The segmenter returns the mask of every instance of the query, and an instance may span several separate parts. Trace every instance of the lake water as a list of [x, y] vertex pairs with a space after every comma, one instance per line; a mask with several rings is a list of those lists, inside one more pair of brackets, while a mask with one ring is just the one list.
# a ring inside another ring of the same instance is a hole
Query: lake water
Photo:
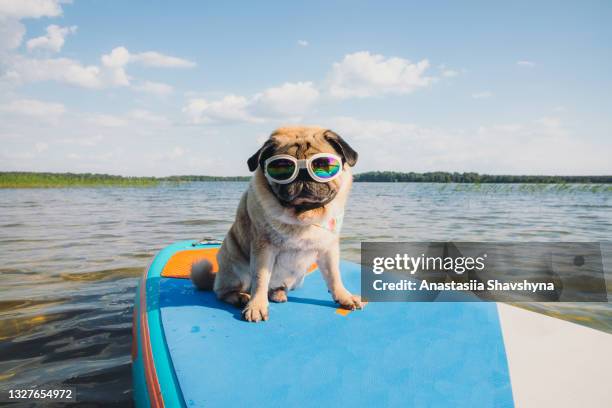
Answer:
[[[107, 407], [129, 404], [131, 400], [130, 356], [132, 307], [137, 280], [149, 260], [158, 250], [174, 241], [207, 237], [222, 239], [233, 220], [235, 209], [247, 183], [204, 182], [146, 188], [37, 189], [0, 190], [0, 382], [3, 388], [62, 383], [78, 386], [78, 398]], [[345, 216], [341, 245], [343, 258], [360, 261], [360, 241], [609, 241], [612, 234], [612, 193], [609, 188], [593, 188], [586, 186], [563, 188], [528, 185], [491, 185], [473, 186], [446, 184], [356, 183]], [[612, 308], [607, 304], [532, 304], [531, 308], [612, 333]], [[611, 245], [602, 244], [608, 271], [612, 264]]]

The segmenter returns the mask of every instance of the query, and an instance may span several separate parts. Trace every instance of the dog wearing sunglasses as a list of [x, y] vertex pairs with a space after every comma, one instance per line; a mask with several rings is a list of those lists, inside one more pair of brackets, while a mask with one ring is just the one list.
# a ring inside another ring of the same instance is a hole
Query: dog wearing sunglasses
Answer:
[[355, 165], [358, 155], [340, 136], [329, 130], [316, 127], [287, 127], [277, 129], [256, 153], [247, 160], [249, 170], [254, 173], [247, 191], [242, 195], [236, 214], [236, 219], [225, 238], [217, 256], [219, 271], [214, 275], [210, 262], [203, 261], [192, 266], [191, 277], [197, 288], [205, 290], [213, 289], [219, 299], [243, 309], [243, 319], [252, 322], [268, 320], [269, 302], [287, 302], [287, 293], [301, 284], [310, 266], [316, 263], [335, 302], [344, 308], [352, 310], [363, 308], [360, 297], [350, 293], [342, 283], [339, 266], [339, 231], [345, 206], [352, 183], [351, 167]]

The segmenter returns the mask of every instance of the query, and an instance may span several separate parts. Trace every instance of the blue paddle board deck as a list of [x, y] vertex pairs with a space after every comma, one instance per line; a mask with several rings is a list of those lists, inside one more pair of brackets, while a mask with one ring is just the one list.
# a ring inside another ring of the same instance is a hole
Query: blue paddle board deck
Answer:
[[[181, 251], [215, 247], [187, 241], [168, 246], [158, 254], [146, 272], [137, 296], [135, 315], [134, 382], [135, 400], [138, 406], [171, 406], [218, 407], [231, 405], [323, 407], [343, 405], [357, 407], [375, 406], [464, 407], [484, 406], [513, 407], [512, 390], [502, 331], [495, 303], [368, 303], [363, 311], [345, 312], [332, 301], [318, 270], [307, 276], [302, 287], [289, 293], [288, 303], [270, 305], [270, 320], [260, 323], [249, 323], [242, 320], [240, 310], [217, 300], [213, 292], [197, 291], [190, 280], [162, 276], [162, 270], [173, 255]], [[341, 267], [344, 285], [355, 294], [360, 292], [360, 265], [342, 261]]]

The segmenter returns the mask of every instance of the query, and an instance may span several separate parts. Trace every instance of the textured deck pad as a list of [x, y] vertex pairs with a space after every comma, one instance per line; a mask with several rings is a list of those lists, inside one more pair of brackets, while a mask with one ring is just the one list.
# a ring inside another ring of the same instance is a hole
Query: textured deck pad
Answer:
[[[217, 301], [212, 292], [197, 292], [189, 280], [161, 278], [160, 306], [165, 334], [176, 373], [187, 406], [298, 406], [448, 406], [459, 407], [490, 406], [503, 407], [514, 406], [503, 340], [495, 303], [369, 303], [364, 310], [341, 315], [337, 313], [319, 273], [315, 272], [306, 278], [303, 287], [290, 293], [289, 303], [270, 305], [270, 321], [255, 324], [242, 321], [239, 310]], [[352, 291], [359, 292], [359, 265], [344, 262], [342, 268], [345, 285]]]

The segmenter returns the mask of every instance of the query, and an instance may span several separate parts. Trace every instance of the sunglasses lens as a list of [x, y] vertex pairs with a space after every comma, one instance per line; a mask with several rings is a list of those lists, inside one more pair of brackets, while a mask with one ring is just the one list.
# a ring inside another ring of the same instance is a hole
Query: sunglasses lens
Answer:
[[267, 165], [266, 169], [267, 173], [271, 178], [276, 180], [283, 181], [288, 180], [294, 174], [296, 165], [293, 161], [286, 159], [281, 158], [272, 161]]
[[330, 157], [321, 157], [313, 160], [311, 165], [312, 170], [316, 176], [322, 179], [329, 179], [335, 176], [340, 171], [341, 167], [341, 162], [337, 159], [333, 157], [329, 156]]

